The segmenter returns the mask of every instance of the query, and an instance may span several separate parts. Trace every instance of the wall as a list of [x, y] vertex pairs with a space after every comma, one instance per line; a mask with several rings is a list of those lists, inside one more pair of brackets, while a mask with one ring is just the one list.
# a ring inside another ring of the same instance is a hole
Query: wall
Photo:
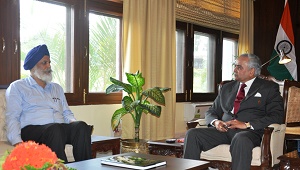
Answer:
[[[95, 125], [94, 126], [94, 131], [93, 135], [108, 136], [114, 136], [114, 134], [111, 129], [110, 124], [111, 117], [115, 110], [121, 107], [121, 105], [119, 104], [113, 104], [111, 105], [90, 105], [74, 106], [70, 106], [70, 108], [73, 112], [78, 120], [83, 120], [89, 124]], [[179, 138], [180, 137], [184, 136], [184, 135], [186, 131], [186, 124], [184, 121], [184, 114], [183, 116], [184, 108], [184, 103], [176, 103], [175, 132], [175, 137]], [[166, 128], [168, 127], [163, 127]]]
[[74, 114], [77, 119], [78, 120], [82, 120], [86, 122], [88, 124], [94, 125], [94, 130], [93, 135], [108, 136], [114, 136], [110, 126], [110, 121], [113, 114], [115, 110], [121, 107], [121, 104], [115, 104], [111, 105], [88, 105], [74, 106], [70, 106], [70, 108]]

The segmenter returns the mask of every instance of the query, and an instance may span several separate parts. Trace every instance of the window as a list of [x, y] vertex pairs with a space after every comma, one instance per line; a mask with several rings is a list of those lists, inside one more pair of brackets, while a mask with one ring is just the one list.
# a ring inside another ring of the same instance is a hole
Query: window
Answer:
[[31, 73], [23, 69], [23, 63], [29, 50], [35, 46], [41, 44], [46, 44], [50, 53], [52, 70], [53, 70], [53, 81], [61, 85], [65, 91], [67, 99], [70, 105], [85, 104], [101, 104], [120, 103], [122, 93], [115, 93], [110, 95], [106, 95], [105, 90], [110, 83], [109, 77], [121, 79], [120, 45], [121, 37], [122, 3], [116, 1], [100, 0], [96, 1], [92, 0], [79, 1], [75, 0], [62, 0], [50, 1], [28, 0], [20, 0], [20, 35], [21, 57], [20, 66], [21, 78], [26, 77]]
[[120, 19], [112, 17], [90, 13], [89, 16], [89, 77], [89, 92], [105, 92], [106, 88], [111, 84], [110, 77], [116, 78], [120, 77], [119, 72], [120, 72], [119, 68], [120, 64], [119, 62], [120, 56], [120, 36], [119, 38], [120, 32]]
[[234, 63], [237, 55], [238, 47], [238, 43], [236, 39], [224, 38], [223, 41], [223, 48], [222, 57], [223, 55], [222, 62], [222, 81], [225, 80], [231, 80], [235, 77], [233, 77]]
[[193, 59], [194, 63], [193, 67], [193, 93], [209, 93], [214, 92], [214, 90], [213, 86], [215, 77], [214, 74], [214, 63], [216, 47], [216, 38], [214, 35], [206, 33], [200, 32], [195, 31], [193, 36], [194, 38], [194, 46]]
[[61, 85], [66, 93], [72, 93], [73, 90], [71, 85], [73, 81], [73, 67], [72, 62], [75, 56], [71, 56], [71, 37], [74, 37], [74, 34], [68, 36], [68, 33], [71, 33], [71, 25], [69, 24], [71, 20], [71, 5], [60, 5], [42, 2], [34, 0], [26, 0], [28, 1], [20, 0], [20, 34], [21, 56], [20, 71], [21, 69], [21, 78], [27, 77], [31, 74], [29, 70], [24, 70], [23, 67], [24, 61], [27, 54], [32, 48], [40, 44], [46, 44], [50, 53], [52, 70], [53, 70], [53, 81]]
[[[195, 25], [188, 23], [177, 21], [176, 26], [177, 27], [176, 34], [176, 82], [176, 102], [183, 102], [187, 101], [194, 102], [198, 102], [213, 101], [217, 94], [217, 84], [223, 79], [232, 79], [233, 68], [232, 62], [237, 54], [237, 41], [238, 35]], [[225, 69], [227, 74], [222, 75]]]
[[177, 79], [176, 87], [176, 92], [179, 93], [184, 93], [184, 87], [185, 89], [184, 82], [185, 82], [184, 77], [184, 66], [185, 60], [184, 62], [185, 56], [185, 31], [178, 29], [177, 28], [176, 35], [176, 81]]

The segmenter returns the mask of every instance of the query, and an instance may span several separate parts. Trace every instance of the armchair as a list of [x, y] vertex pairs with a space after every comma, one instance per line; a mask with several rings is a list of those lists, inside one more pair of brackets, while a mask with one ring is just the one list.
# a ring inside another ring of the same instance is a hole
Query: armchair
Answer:
[[[252, 156], [251, 169], [271, 169], [274, 165], [279, 163], [279, 160], [276, 158], [283, 154], [283, 148], [285, 129], [285, 124], [273, 124], [266, 128], [265, 127], [263, 138], [260, 146], [254, 148], [252, 152]], [[210, 150], [201, 153], [200, 159], [210, 161], [212, 167], [218, 168], [220, 170], [231, 170], [231, 156], [229, 150], [230, 145], [226, 144], [222, 144]]]
[[[252, 152], [252, 156], [251, 169], [271, 169], [274, 165], [279, 163], [279, 160], [277, 158], [283, 154], [284, 139], [285, 131], [285, 124], [272, 124], [265, 128], [263, 138], [260, 146], [254, 148]], [[201, 153], [200, 158], [201, 160], [205, 160], [210, 161], [212, 167], [217, 168], [220, 170], [231, 170], [231, 155], [229, 151], [230, 145], [226, 144], [222, 144], [215, 147], [207, 151]], [[226, 83], [231, 81], [223, 81], [217, 86], [220, 91], [221, 86]]]
[[[287, 152], [287, 141], [294, 140], [298, 140], [298, 144], [299, 143], [300, 137], [300, 113], [299, 115], [300, 107], [299, 103], [300, 101], [300, 82], [295, 81], [285, 80], [284, 83], [283, 93], [284, 105], [284, 111], [286, 119], [285, 120], [286, 127], [285, 138], [285, 149]], [[298, 153], [299, 151], [300, 147], [298, 145]]]

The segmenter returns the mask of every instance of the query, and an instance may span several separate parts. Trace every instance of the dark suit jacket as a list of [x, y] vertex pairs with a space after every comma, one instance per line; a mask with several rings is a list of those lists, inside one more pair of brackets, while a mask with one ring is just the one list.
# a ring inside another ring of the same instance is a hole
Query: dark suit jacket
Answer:
[[[240, 104], [240, 108], [236, 115], [236, 119], [243, 122], [250, 122], [251, 126], [258, 132], [262, 134], [263, 133], [263, 129], [273, 123], [281, 124], [284, 120], [283, 101], [282, 97], [279, 91], [279, 85], [272, 81], [256, 78], [250, 88], [247, 94]], [[223, 85], [221, 89], [219, 94], [215, 100], [213, 104], [206, 113], [205, 119], [208, 126], [212, 120], [217, 119], [225, 121], [225, 122], [230, 120], [233, 118], [233, 114], [231, 113], [238, 90], [240, 82], [236, 81], [232, 81]]]

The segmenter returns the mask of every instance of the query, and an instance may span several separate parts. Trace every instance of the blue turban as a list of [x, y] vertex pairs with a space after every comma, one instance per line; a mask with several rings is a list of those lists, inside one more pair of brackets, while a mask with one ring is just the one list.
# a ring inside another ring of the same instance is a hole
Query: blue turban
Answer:
[[28, 53], [25, 59], [24, 64], [23, 66], [25, 70], [29, 70], [33, 68], [42, 58], [46, 55], [50, 57], [50, 55], [47, 47], [44, 43], [44, 45], [40, 45], [35, 47], [31, 50]]

